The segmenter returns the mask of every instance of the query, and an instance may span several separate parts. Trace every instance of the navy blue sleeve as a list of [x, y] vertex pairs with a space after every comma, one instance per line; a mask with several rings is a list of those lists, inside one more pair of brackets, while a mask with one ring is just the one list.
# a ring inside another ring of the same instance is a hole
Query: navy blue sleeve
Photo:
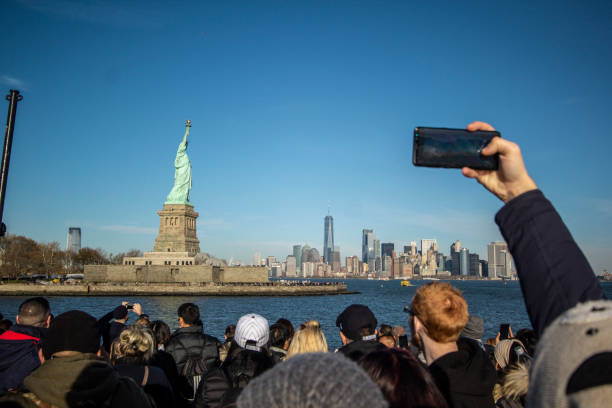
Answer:
[[548, 325], [558, 316], [578, 303], [590, 300], [604, 299], [605, 296], [593, 271], [557, 212], [552, 205], [539, 190], [532, 190], [521, 195], [508, 202], [497, 214], [495, 219], [507, 243], [515, 263], [528, 313], [534, 330], [540, 336]]
[[104, 348], [108, 353], [110, 350], [109, 334], [110, 328], [110, 322], [113, 318], [113, 310], [99, 319], [98, 322], [100, 333], [102, 337], [103, 345]]

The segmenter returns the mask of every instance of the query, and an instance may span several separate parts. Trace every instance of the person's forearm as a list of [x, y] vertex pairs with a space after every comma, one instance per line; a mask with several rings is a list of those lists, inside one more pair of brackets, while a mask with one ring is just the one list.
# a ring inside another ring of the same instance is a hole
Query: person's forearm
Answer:
[[542, 334], [545, 328], [559, 315], [580, 302], [606, 298], [594, 273], [557, 212], [552, 205], [539, 190], [531, 190], [508, 202], [497, 214], [495, 219], [508, 245], [516, 265], [528, 313], [534, 329], [538, 335]]

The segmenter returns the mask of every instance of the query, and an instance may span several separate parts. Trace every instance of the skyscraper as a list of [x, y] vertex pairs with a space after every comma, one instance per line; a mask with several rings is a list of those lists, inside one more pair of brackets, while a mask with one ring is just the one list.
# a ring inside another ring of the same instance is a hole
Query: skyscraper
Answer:
[[422, 239], [421, 242], [421, 255], [425, 257], [427, 256], [428, 252], [428, 251], [432, 250], [437, 252], [438, 248], [436, 239]]
[[470, 262], [469, 271], [469, 275], [476, 276], [482, 276], [482, 271], [481, 269], [479, 255], [474, 253], [470, 253], [469, 258], [469, 264]]
[[261, 262], [261, 256], [259, 252], [255, 252], [254, 254], [253, 261], [253, 265], [256, 266], [260, 266]]
[[374, 258], [374, 246], [376, 238], [374, 233], [372, 229], [363, 229], [362, 234], [362, 262], [367, 263], [372, 258]]
[[381, 243], [381, 256], [387, 256], [391, 257], [394, 250], [394, 243]]
[[289, 277], [293, 277], [297, 276], [296, 273], [296, 260], [295, 256], [291, 255], [288, 255], [286, 259], [286, 276]]
[[310, 246], [306, 245], [305, 245], [302, 250], [302, 264], [306, 262], [320, 263], [320, 255], [317, 249], [315, 248], [311, 248]]
[[410, 245], [408, 245], [404, 246], [404, 253], [409, 256], [412, 255], [416, 255], [416, 242], [412, 241], [411, 240]]
[[310, 262], [309, 257], [310, 259], [310, 247], [308, 244], [304, 244], [306, 245], [302, 246], [301, 253], [301, 260], [300, 265], [302, 265], [303, 267], [304, 262]]
[[328, 213], [324, 220], [324, 247], [323, 249], [324, 263], [328, 264], [332, 264], [332, 254], [334, 250], [334, 238], [333, 221], [333, 217]]
[[296, 261], [296, 267], [297, 271], [301, 271], [302, 257], [302, 246], [300, 245], [294, 245], [293, 248], [293, 256], [295, 257]]
[[381, 243], [381, 253], [382, 263], [381, 261], [383, 271], [388, 271], [388, 265], [389, 267], [391, 261], [390, 260], [394, 251], [394, 243]]
[[451, 260], [452, 264], [451, 273], [453, 275], [459, 275], [460, 273], [460, 256], [459, 254], [461, 250], [461, 244], [459, 240], [456, 241], [451, 245], [450, 250]]
[[460, 275], [465, 276], [469, 275], [470, 257], [469, 250], [465, 247], [461, 249], [460, 254]]
[[375, 271], [381, 271], [382, 269], [382, 263], [380, 249], [381, 251], [380, 240], [376, 239], [374, 241], [374, 249], [373, 258], [375, 261], [375, 265], [378, 265], [378, 267], [375, 267]]
[[484, 260], [480, 260], [481, 267], [482, 273], [482, 277], [489, 277], [488, 272], [488, 261]]
[[509, 276], [511, 275], [511, 266], [512, 260], [506, 242], [492, 242], [488, 244], [488, 278], [497, 278]]
[[66, 249], [76, 253], [80, 252], [81, 246], [81, 229], [77, 227], [70, 227], [68, 231], [67, 238]]
[[340, 272], [341, 270], [341, 259], [340, 248], [336, 247], [334, 251], [332, 252], [331, 263], [333, 272]]

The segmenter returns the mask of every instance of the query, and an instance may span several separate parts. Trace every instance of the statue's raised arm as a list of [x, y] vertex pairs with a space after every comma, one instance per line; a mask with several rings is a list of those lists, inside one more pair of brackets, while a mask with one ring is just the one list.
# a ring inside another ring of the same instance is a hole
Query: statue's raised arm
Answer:
[[187, 120], [185, 127], [186, 127], [184, 136], [178, 148], [175, 160], [175, 168], [174, 185], [166, 200], [165, 204], [185, 204], [192, 205], [189, 201], [189, 196], [192, 184], [191, 173], [191, 165], [186, 151], [188, 144], [188, 137], [191, 125], [191, 121]]

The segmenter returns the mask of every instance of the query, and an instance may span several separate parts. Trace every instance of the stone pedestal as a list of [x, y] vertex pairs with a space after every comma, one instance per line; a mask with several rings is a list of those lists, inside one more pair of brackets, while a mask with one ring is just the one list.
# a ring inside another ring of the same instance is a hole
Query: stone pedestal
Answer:
[[187, 252], [190, 257], [200, 252], [199, 241], [196, 234], [196, 220], [199, 214], [193, 210], [193, 206], [182, 204], [164, 204], [163, 209], [157, 212], [160, 217], [159, 233], [155, 241], [154, 252]]

